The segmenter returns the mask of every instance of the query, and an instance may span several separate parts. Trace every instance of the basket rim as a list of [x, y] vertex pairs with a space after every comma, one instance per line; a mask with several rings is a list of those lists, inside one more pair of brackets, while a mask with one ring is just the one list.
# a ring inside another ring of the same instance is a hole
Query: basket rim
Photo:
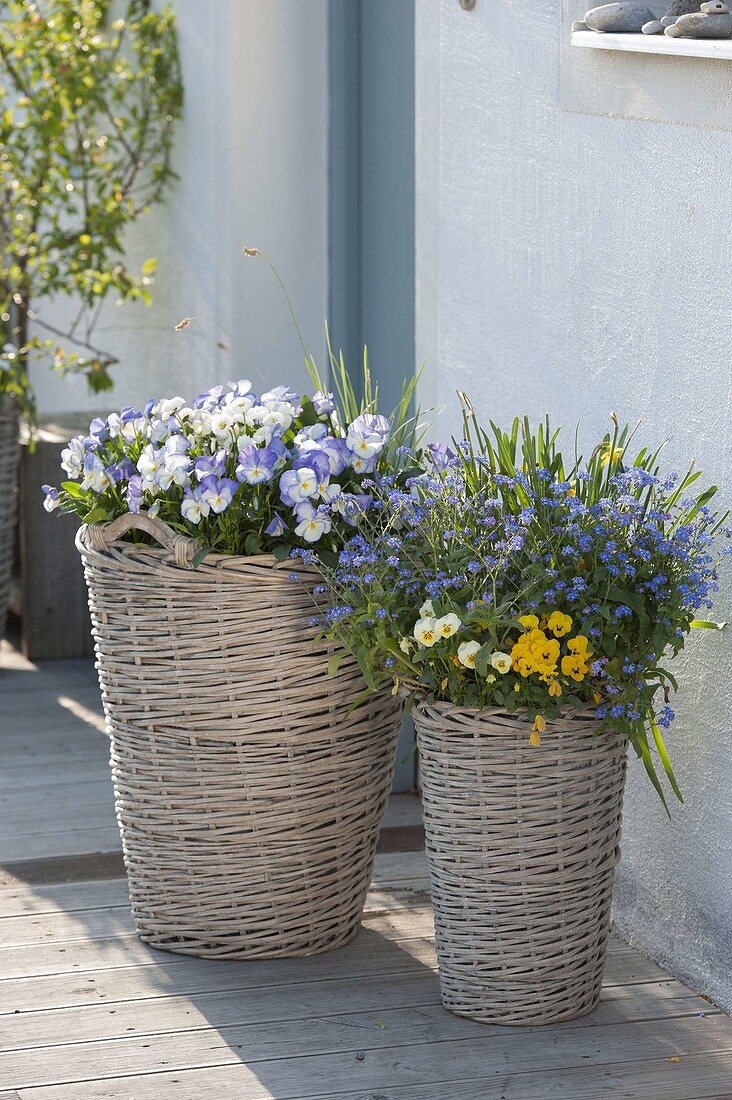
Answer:
[[[530, 723], [529, 717], [517, 714], [512, 714], [502, 707], [477, 707], [455, 704], [445, 700], [436, 700], [429, 702], [424, 698], [414, 701], [412, 712], [429, 720], [429, 712], [444, 719], [451, 724], [465, 720], [479, 726], [488, 722], [493, 718], [499, 718], [503, 727], [512, 725], [523, 734]], [[557, 719], [547, 719], [547, 729], [557, 728], [578, 722], [591, 722], [599, 725], [601, 721], [590, 706], [585, 707], [567, 707]]]
[[[195, 571], [200, 571], [200, 567], [206, 565], [219, 571], [224, 570], [239, 571], [242, 566], [267, 572], [276, 575], [286, 571], [288, 575], [294, 571], [306, 578], [316, 579], [321, 577], [319, 570], [313, 565], [288, 558], [282, 561], [277, 560], [273, 554], [267, 553], [248, 555], [225, 554], [215, 551], [209, 551], [201, 561]], [[106, 549], [101, 550], [91, 544], [89, 532], [89, 528], [103, 526], [82, 524], [78, 529], [75, 540], [76, 547], [82, 557], [90, 558], [99, 557], [109, 564], [120, 559], [135, 559], [139, 553], [157, 559], [161, 565], [168, 566], [180, 570], [170, 549], [149, 543], [133, 542], [123, 539], [117, 539], [109, 543]]]

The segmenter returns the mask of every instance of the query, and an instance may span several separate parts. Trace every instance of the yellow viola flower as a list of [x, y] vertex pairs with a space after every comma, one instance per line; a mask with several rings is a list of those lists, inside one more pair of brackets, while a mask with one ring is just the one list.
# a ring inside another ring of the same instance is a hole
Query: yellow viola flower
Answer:
[[600, 692], [596, 691], [594, 692], [593, 693], [593, 698], [595, 702], [595, 703], [600, 704], [602, 701], [602, 696]]
[[520, 683], [517, 681], [514, 685], [514, 692], [517, 693], [520, 691]]
[[578, 654], [576, 655], [569, 655], [562, 658], [561, 666], [563, 675], [570, 677], [577, 682], [582, 681], [587, 673], [588, 667], [583, 655]]
[[546, 729], [546, 722], [542, 715], [537, 715], [533, 724], [529, 742], [532, 747], [540, 747], [541, 743], [541, 735]]
[[552, 697], [560, 697], [562, 694], [562, 687], [556, 679], [552, 679], [549, 683], [548, 690], [548, 694]]
[[559, 657], [560, 651], [560, 643], [555, 639], [549, 639], [543, 638], [531, 645], [531, 654], [537, 665], [548, 665], [555, 664]]
[[573, 623], [572, 617], [556, 610], [550, 614], [548, 621], [548, 629], [557, 637], [562, 637], [570, 631]]
[[623, 454], [623, 448], [619, 447], [611, 448], [610, 444], [606, 444], [601, 454], [601, 465], [606, 466], [612, 462], [613, 464], [619, 461]]
[[533, 629], [537, 628], [539, 624], [539, 620], [537, 616], [533, 614], [526, 614], [518, 617], [518, 621], [527, 631]]
[[569, 653], [578, 655], [581, 654], [585, 655], [587, 653], [588, 639], [586, 636], [579, 634], [573, 638], [569, 639], [568, 638], [566, 643]]

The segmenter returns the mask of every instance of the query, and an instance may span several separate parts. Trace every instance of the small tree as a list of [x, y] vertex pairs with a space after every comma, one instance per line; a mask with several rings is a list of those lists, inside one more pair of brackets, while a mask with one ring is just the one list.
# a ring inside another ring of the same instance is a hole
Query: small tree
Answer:
[[[168, 6], [154, 12], [147, 0], [0, 0], [0, 320], [8, 356], [26, 370], [30, 355], [49, 355], [59, 373], [83, 372], [94, 392], [112, 387], [109, 371], [116, 358], [96, 345], [94, 331], [105, 298], [148, 301], [156, 260], [147, 258], [139, 272], [131, 272], [125, 265], [123, 231], [160, 199], [174, 174], [171, 163], [174, 124], [182, 109], [182, 89], [174, 14]], [[66, 330], [56, 328], [37, 311], [37, 301], [59, 293], [73, 295], [79, 308]]]

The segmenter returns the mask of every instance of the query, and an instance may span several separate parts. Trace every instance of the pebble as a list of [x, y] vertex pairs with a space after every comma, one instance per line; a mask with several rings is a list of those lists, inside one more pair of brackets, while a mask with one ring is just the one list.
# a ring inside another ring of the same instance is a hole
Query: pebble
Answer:
[[653, 20], [642, 27], [642, 34], [662, 34], [667, 26], [673, 25], [680, 16], [701, 11], [701, 0], [670, 0], [664, 16], [660, 19]]
[[712, 0], [703, 4], [700, 12], [680, 16], [673, 25], [666, 28], [664, 33], [668, 36], [676, 38], [685, 37], [700, 39], [727, 39], [732, 38], [732, 17], [726, 4], [719, 0]]
[[589, 29], [597, 32], [618, 33], [639, 33], [645, 24], [655, 19], [654, 13], [645, 5], [625, 0], [604, 5], [592, 9], [585, 14], [584, 21]]

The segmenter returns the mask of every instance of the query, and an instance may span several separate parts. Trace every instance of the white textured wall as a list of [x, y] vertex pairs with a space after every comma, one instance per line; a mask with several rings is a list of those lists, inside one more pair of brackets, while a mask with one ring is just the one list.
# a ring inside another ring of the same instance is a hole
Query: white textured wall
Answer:
[[[421, 393], [422, 404], [445, 404], [440, 434], [460, 431], [455, 388], [467, 390], [481, 414], [505, 421], [516, 413], [549, 414], [572, 429], [577, 418], [594, 434], [606, 430], [611, 410], [624, 419], [644, 419], [643, 437], [654, 441], [673, 434], [667, 453], [672, 468], [693, 455], [721, 488], [720, 499], [732, 505], [732, 339], [729, 184], [732, 165], [732, 135], [725, 131], [562, 111], [560, 107], [560, 0], [528, 6], [519, 0], [480, 0], [469, 14], [454, 0], [417, 0], [417, 357], [428, 360]], [[669, 822], [636, 761], [631, 768], [616, 897], [616, 925], [638, 945], [726, 1008], [732, 1008], [732, 631], [723, 637], [694, 637], [675, 671], [682, 683], [669, 747], [687, 800]], [[718, 80], [728, 96], [729, 63], [664, 58], [677, 77], [677, 115], [693, 100], [698, 81]], [[730, 594], [715, 609], [721, 618], [732, 618]]]
[[[108, 408], [160, 394], [191, 393], [232, 377], [249, 376], [254, 382], [304, 384], [303, 357], [281, 294], [263, 263], [242, 257], [242, 245], [257, 245], [274, 260], [287, 284], [309, 348], [321, 352], [327, 304], [327, 59], [326, 0], [174, 0], [179, 22], [185, 96], [184, 117], [179, 127], [175, 163], [179, 176], [164, 205], [157, 207], [129, 233], [129, 256], [138, 262], [153, 254], [159, 261], [153, 305], [106, 306], [96, 341], [121, 357], [114, 371], [115, 393], [91, 397], [82, 379], [59, 380], [44, 366], [33, 369], [42, 412]], [[177, 334], [172, 327], [184, 314], [214, 316], [230, 334], [225, 336], [211, 321], [202, 321]], [[72, 304], [58, 299], [51, 314], [57, 322], [69, 317]], [[228, 353], [216, 348], [221, 336], [231, 345]]]

